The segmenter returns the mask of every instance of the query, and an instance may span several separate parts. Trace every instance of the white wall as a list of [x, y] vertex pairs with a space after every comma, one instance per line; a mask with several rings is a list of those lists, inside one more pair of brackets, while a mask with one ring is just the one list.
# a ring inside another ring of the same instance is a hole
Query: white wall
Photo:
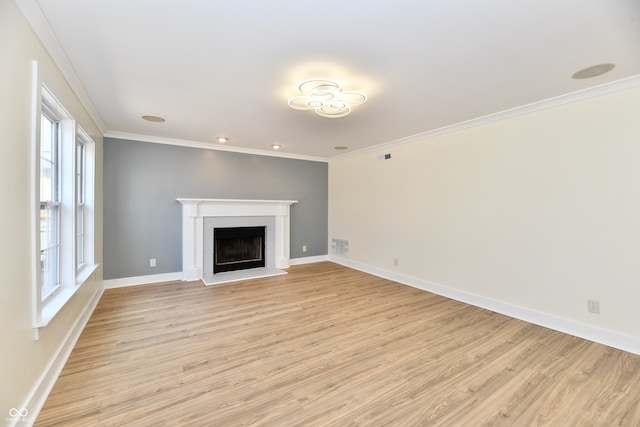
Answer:
[[0, 271], [2, 275], [0, 290], [0, 335], [2, 339], [0, 354], [0, 424], [10, 423], [9, 409], [27, 407], [31, 416], [35, 414], [45, 383], [59, 366], [60, 358], [68, 348], [69, 339], [78, 321], [84, 315], [91, 300], [100, 291], [102, 274], [100, 268], [46, 328], [41, 329], [39, 341], [33, 341], [31, 302], [32, 261], [30, 244], [32, 207], [30, 178], [31, 152], [31, 60], [37, 60], [49, 87], [79, 123], [95, 139], [97, 160], [96, 181], [96, 263], [102, 263], [102, 137], [27, 23], [13, 1], [1, 0], [0, 5], [0, 107], [0, 137], [2, 153], [0, 157], [0, 175], [2, 202], [0, 228]]
[[[570, 325], [566, 331], [586, 326], [588, 336], [603, 332], [626, 341], [626, 349], [640, 353], [640, 214], [640, 88], [636, 87], [409, 143], [332, 161], [329, 167], [329, 236], [350, 240], [350, 263], [360, 268], [425, 284], [491, 306], [512, 308], [502, 312], [521, 312], [530, 317], [542, 316], [552, 323]], [[587, 299], [600, 300], [601, 315], [587, 313]], [[392, 159], [380, 160], [383, 153], [391, 153]]]

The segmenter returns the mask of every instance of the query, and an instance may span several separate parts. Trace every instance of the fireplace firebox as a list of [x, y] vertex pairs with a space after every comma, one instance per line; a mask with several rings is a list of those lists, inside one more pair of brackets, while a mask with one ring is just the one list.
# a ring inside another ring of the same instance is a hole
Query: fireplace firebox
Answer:
[[265, 233], [266, 227], [262, 226], [256, 227], [239, 227], [215, 228], [214, 233], [213, 270], [214, 274], [224, 272], [254, 268], [265, 267]]

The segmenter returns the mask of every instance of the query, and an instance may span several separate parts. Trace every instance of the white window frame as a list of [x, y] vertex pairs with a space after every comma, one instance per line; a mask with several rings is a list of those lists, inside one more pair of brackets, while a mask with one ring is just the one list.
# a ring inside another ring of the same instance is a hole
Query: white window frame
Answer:
[[76, 168], [75, 171], [75, 203], [76, 225], [75, 229], [76, 257], [76, 268], [80, 271], [85, 262], [85, 253], [84, 249], [85, 241], [85, 192], [86, 184], [85, 180], [86, 176], [85, 171], [85, 142], [78, 133], [75, 143], [76, 144], [75, 161]]
[[[41, 131], [39, 158], [40, 184], [39, 202], [40, 214], [39, 232], [40, 274], [40, 298], [44, 301], [56, 293], [60, 287], [60, 271], [59, 267], [60, 251], [60, 217], [61, 206], [60, 199], [60, 165], [61, 155], [60, 150], [61, 128], [58, 116], [43, 105], [40, 119]], [[46, 120], [52, 125], [49, 134], [51, 141], [51, 148], [46, 160], [42, 148], [42, 138], [44, 134], [43, 126]], [[49, 179], [45, 181], [42, 175], [42, 166], [45, 161], [50, 165]], [[46, 231], [43, 227], [43, 210], [49, 218]], [[43, 240], [43, 234], [47, 231], [47, 238]], [[43, 195], [43, 189], [47, 194]]]
[[[75, 261], [76, 269], [76, 283], [80, 284], [86, 280], [93, 272], [97, 266], [95, 262], [94, 253], [95, 242], [94, 238], [95, 188], [95, 143], [91, 137], [78, 125], [76, 135], [76, 144], [82, 144], [84, 159], [83, 163], [84, 169], [82, 174], [84, 195], [83, 193], [82, 214], [82, 229], [83, 239], [82, 248], [79, 248], [76, 241]], [[77, 238], [78, 227], [76, 224], [76, 237]], [[77, 202], [77, 194], [74, 200]], [[79, 208], [76, 202], [75, 207]]]
[[[79, 127], [71, 115], [41, 80], [36, 61], [33, 63], [33, 114], [32, 125], [34, 130], [32, 140], [32, 196], [34, 201], [33, 230], [32, 244], [33, 250], [32, 290], [34, 339], [38, 339], [40, 328], [45, 327], [95, 271], [97, 267], [94, 256], [95, 156], [95, 144], [86, 132]], [[41, 142], [41, 121], [43, 115], [57, 123], [59, 141], [58, 173], [59, 197], [50, 203], [58, 212], [58, 271], [59, 283], [43, 296], [42, 283], [40, 212], [42, 204], [40, 200]], [[82, 144], [84, 157], [83, 162], [77, 163], [77, 143]], [[80, 205], [78, 202], [79, 191], [83, 189], [78, 184], [80, 175], [84, 189], [84, 199]], [[83, 164], [84, 170], [78, 171], [79, 164]]]

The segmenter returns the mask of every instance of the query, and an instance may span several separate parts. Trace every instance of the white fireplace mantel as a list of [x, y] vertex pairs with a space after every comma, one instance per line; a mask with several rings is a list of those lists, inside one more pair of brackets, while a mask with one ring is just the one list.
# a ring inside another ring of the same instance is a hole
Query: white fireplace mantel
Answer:
[[258, 216], [275, 217], [275, 233], [274, 256], [276, 268], [288, 268], [290, 260], [290, 206], [298, 201], [292, 200], [256, 200], [179, 198], [176, 200], [182, 204], [182, 247], [183, 257], [182, 268], [183, 280], [187, 281], [201, 279], [203, 274], [203, 217], [249, 217]]

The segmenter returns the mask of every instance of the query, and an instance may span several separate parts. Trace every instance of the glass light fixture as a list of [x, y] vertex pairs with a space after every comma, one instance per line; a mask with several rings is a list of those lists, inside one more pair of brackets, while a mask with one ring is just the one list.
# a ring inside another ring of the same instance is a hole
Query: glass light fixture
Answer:
[[291, 108], [297, 110], [313, 110], [322, 117], [335, 118], [346, 117], [351, 111], [351, 107], [366, 102], [367, 97], [364, 93], [356, 91], [343, 91], [338, 83], [332, 80], [326, 79], [311, 79], [301, 82], [298, 88], [303, 95], [291, 98], [288, 103]]

